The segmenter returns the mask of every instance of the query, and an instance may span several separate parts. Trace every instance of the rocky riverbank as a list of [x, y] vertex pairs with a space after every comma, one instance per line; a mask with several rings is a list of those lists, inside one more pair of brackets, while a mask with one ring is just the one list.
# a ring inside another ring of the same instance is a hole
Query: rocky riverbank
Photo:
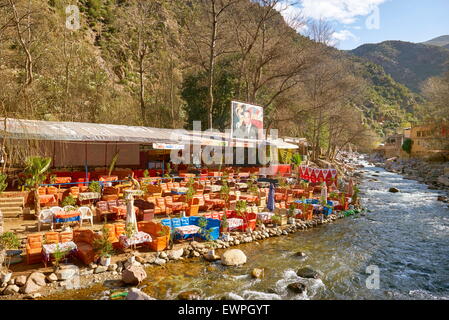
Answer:
[[[440, 163], [442, 162], [429, 162], [417, 159], [404, 159], [394, 158], [386, 159], [375, 157], [377, 158], [372, 157], [370, 160], [374, 162], [376, 166], [384, 168], [385, 170], [403, 175], [405, 179], [414, 180], [428, 185], [428, 188], [432, 190], [437, 190], [446, 191], [449, 195], [449, 162]], [[445, 196], [440, 196], [439, 200], [449, 203], [449, 199]]]
[[[67, 290], [77, 290], [94, 286], [102, 286], [106, 283], [110, 286], [120, 288], [128, 283], [128, 299], [149, 299], [142, 293], [134, 287], [146, 277], [145, 269], [164, 265], [168, 263], [178, 263], [184, 260], [193, 259], [202, 259], [206, 262], [211, 261], [233, 261], [233, 258], [223, 257], [229, 247], [236, 247], [242, 244], [261, 241], [268, 238], [284, 236], [296, 232], [305, 230], [333, 222], [344, 217], [342, 213], [331, 215], [323, 220], [317, 219], [310, 221], [303, 221], [298, 219], [292, 224], [274, 227], [268, 227], [261, 225], [257, 230], [250, 232], [232, 232], [227, 241], [219, 240], [212, 242], [201, 243], [194, 241], [187, 243], [181, 248], [159, 252], [133, 252], [106, 267], [94, 264], [81, 268], [74, 265], [65, 265], [60, 269], [53, 272], [34, 272], [27, 276], [13, 276], [8, 282], [1, 284], [1, 294], [0, 299], [14, 300], [21, 299], [42, 299], [60, 294]], [[223, 251], [221, 255], [214, 252], [217, 249]], [[105, 294], [102, 299], [110, 299], [109, 295]]]

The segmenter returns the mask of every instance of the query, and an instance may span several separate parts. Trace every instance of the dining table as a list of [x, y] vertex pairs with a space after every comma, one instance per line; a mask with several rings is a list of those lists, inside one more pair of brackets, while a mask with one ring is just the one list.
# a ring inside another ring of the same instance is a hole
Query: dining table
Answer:
[[125, 235], [120, 235], [119, 240], [121, 246], [125, 248], [127, 248], [141, 244], [149, 243], [153, 241], [151, 235], [147, 233], [140, 231], [135, 233], [132, 237], [128, 237]]
[[227, 219], [228, 224], [228, 228], [229, 230], [238, 228], [239, 227], [243, 225], [243, 219], [237, 218], [231, 218]]
[[199, 232], [201, 228], [199, 226], [193, 225], [185, 225], [187, 226], [183, 226], [177, 227], [174, 229], [175, 233], [180, 235], [181, 236], [191, 235], [195, 234]]
[[48, 262], [50, 262], [52, 254], [59, 250], [60, 251], [66, 252], [66, 255], [72, 255], [76, 254], [77, 248], [77, 247], [76, 243], [72, 241], [68, 241], [68, 242], [50, 244], [46, 244], [42, 245], [42, 256], [45, 267], [47, 267]]
[[57, 212], [56, 212], [53, 217], [55, 223], [61, 223], [76, 222], [80, 222], [81, 217], [80, 216], [80, 212], [76, 210], [64, 211], [65, 210]]

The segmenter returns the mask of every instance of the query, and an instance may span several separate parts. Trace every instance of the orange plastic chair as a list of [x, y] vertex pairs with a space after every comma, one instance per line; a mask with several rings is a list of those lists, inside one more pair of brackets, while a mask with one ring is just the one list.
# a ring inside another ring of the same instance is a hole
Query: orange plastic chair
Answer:
[[59, 242], [61, 243], [70, 242], [68, 241], [73, 241], [73, 232], [61, 232], [59, 235]]
[[48, 232], [44, 234], [45, 243], [48, 244], [54, 244], [59, 243], [59, 234], [56, 232]]
[[29, 235], [27, 238], [26, 250], [27, 258], [27, 264], [34, 264], [42, 262], [42, 235], [37, 234], [39, 235]]

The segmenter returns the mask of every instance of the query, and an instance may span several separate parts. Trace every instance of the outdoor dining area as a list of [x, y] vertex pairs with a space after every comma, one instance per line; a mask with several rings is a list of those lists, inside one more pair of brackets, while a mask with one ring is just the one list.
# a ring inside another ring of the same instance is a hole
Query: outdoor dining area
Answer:
[[306, 221], [328, 216], [338, 211], [349, 210], [354, 194], [353, 186], [339, 191], [337, 175], [321, 176], [317, 179], [306, 176], [303, 169], [282, 175], [268, 177], [260, 174], [258, 168], [229, 168], [218, 170], [203, 169], [194, 173], [178, 169], [177, 174], [150, 177], [147, 171], [127, 173], [87, 175], [83, 178], [75, 178], [80, 175], [54, 177], [52, 172], [38, 190], [41, 209], [36, 218], [36, 231], [26, 235], [26, 263], [30, 265], [40, 264], [46, 266], [59, 263], [61, 259], [75, 260], [86, 265], [96, 262], [107, 265], [113, 255], [133, 250], [162, 251], [176, 244], [192, 241], [215, 241], [234, 233], [255, 231], [262, 225], [275, 227], [293, 223], [298, 219]]

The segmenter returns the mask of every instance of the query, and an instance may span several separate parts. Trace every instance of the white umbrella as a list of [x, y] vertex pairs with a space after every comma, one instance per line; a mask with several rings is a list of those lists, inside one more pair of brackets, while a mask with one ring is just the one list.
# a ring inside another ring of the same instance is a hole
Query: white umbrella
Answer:
[[321, 193], [321, 201], [322, 203], [326, 203], [327, 204], [328, 193], [327, 192], [327, 187], [325, 183], [322, 184]]
[[127, 225], [131, 224], [133, 226], [133, 230], [136, 232], [138, 230], [137, 223], [137, 219], [135, 214], [134, 205], [134, 195], [140, 194], [143, 192], [140, 190], [124, 190], [125, 194], [125, 198], [127, 201], [127, 216], [126, 223]]

